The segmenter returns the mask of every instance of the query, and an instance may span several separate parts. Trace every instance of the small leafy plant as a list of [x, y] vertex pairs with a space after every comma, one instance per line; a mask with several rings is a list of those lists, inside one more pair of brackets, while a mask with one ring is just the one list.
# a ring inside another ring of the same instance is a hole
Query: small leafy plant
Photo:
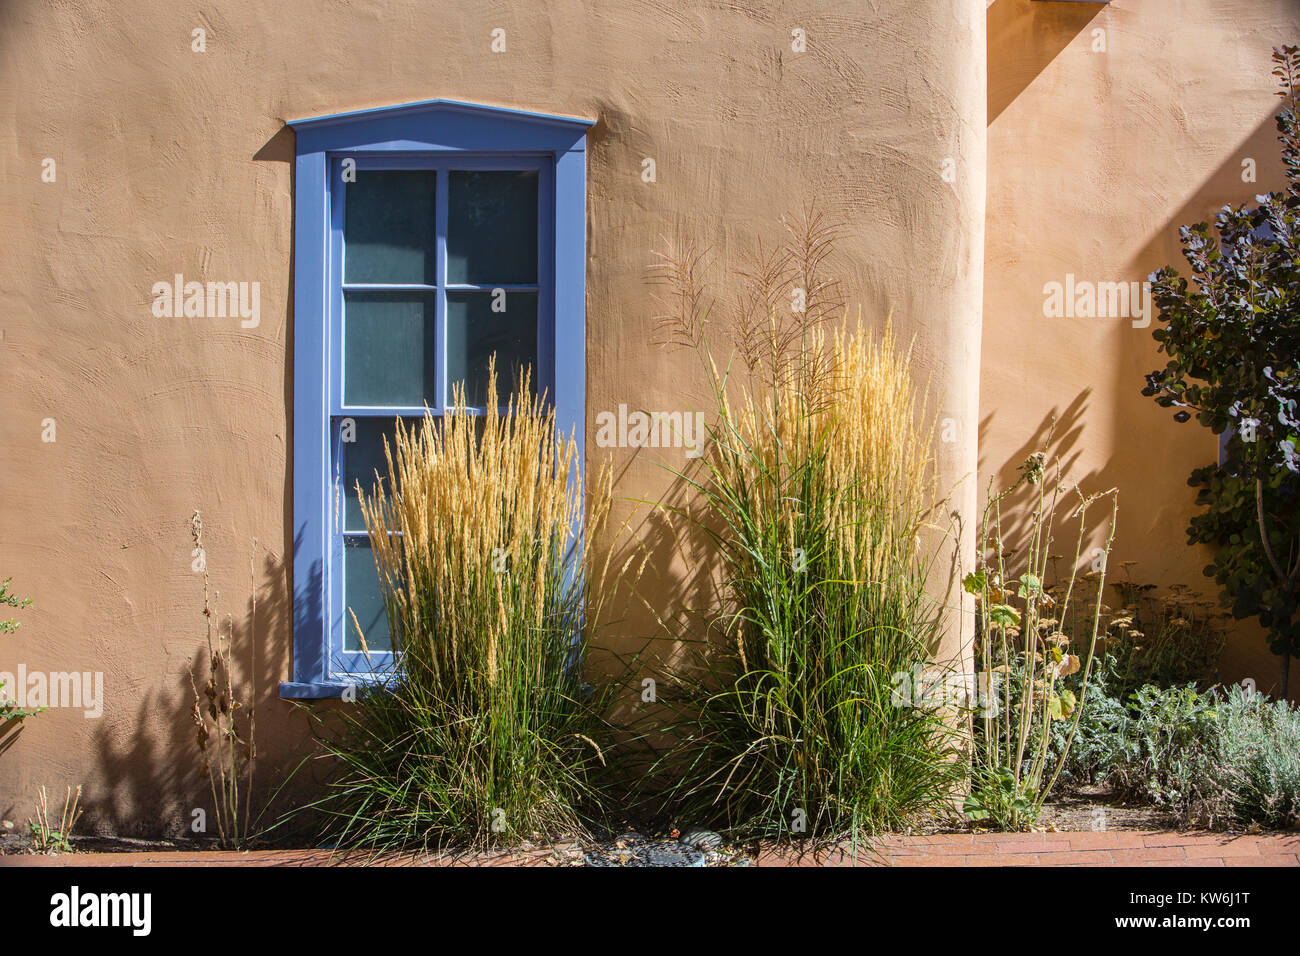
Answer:
[[1133, 716], [1120, 724], [1107, 780], [1120, 793], [1190, 817], [1196, 807], [1205, 805], [1210, 796], [1208, 785], [1221, 732], [1216, 694], [1198, 691], [1193, 685], [1164, 688], [1146, 684], [1130, 696], [1128, 707]]
[[1148, 684], [1132, 694], [1126, 703], [1124, 716], [1104, 729], [1106, 759], [1099, 764], [1098, 775], [1123, 795], [1174, 812], [1182, 821], [1218, 827], [1288, 827], [1300, 822], [1300, 711], [1285, 701], [1271, 700], [1252, 690], [1234, 686], [1200, 691], [1192, 685], [1163, 688]]
[[[0, 722], [13, 721], [20, 723], [26, 718], [41, 712], [46, 708], [27, 708], [19, 707], [16, 701], [7, 697], [4, 691], [4, 683], [0, 681]], [[20, 599], [8, 590], [13, 578], [6, 578], [0, 585], [0, 605], [22, 610], [31, 604], [31, 599]], [[15, 633], [21, 625], [14, 618], [0, 621], [0, 635]]]
[[[1102, 616], [1101, 591], [1119, 509], [1115, 490], [1088, 497], [1073, 488], [1077, 504], [1068, 516], [1079, 523], [1065, 579], [1050, 588], [1046, 585], [1060, 500], [1066, 490], [1061, 484], [1059, 463], [1050, 462], [1044, 450], [1027, 459], [1016, 482], [997, 495], [991, 492], [981, 521], [980, 566], [964, 578], [964, 587], [978, 602], [975, 660], [989, 678], [996, 707], [977, 710], [971, 790], [964, 808], [969, 817], [1013, 830], [1031, 827], [1065, 764], [1088, 697], [1088, 684]], [[1088, 534], [1087, 512], [1094, 503], [1109, 498], [1112, 507], [1104, 545], [1091, 556], [1097, 579], [1095, 597], [1082, 610], [1075, 605], [1076, 598], [1086, 602], [1080, 583], [1084, 544]], [[1029, 489], [1031, 510], [1023, 542], [1010, 541], [1003, 524], [1003, 503], [1021, 487]], [[1079, 655], [1072, 652], [1066, 628], [1081, 619], [1087, 640]], [[1062, 748], [1053, 748], [1054, 726], [1062, 722], [1069, 727]], [[1081, 674], [1077, 694], [1066, 682], [1074, 674]]]
[[982, 766], [975, 769], [970, 793], [964, 803], [964, 811], [969, 819], [978, 822], [987, 822], [1002, 830], [1018, 830], [1025, 822], [1034, 820], [1037, 814], [1034, 796], [1010, 768], [1004, 767], [994, 770]]
[[71, 833], [81, 814], [78, 805], [82, 790], [80, 786], [76, 787], [75, 794], [71, 787], [67, 788], [62, 810], [57, 827], [52, 824], [46, 787], [41, 786], [38, 791], [36, 819], [28, 823], [35, 848], [38, 853], [69, 853], [73, 850], [70, 840]]
[[1210, 807], [1223, 821], [1240, 826], [1293, 827], [1300, 823], [1300, 710], [1283, 700], [1271, 700], [1242, 686], [1226, 690], [1220, 709], [1219, 757], [1212, 781], [1219, 798]]
[[[1122, 798], [1168, 810], [1184, 823], [1221, 827], [1288, 827], [1300, 822], [1300, 710], [1284, 701], [1272, 700], [1244, 687], [1216, 685], [1202, 691], [1193, 684], [1165, 685], [1146, 684], [1120, 697], [1114, 689], [1115, 660], [1108, 655], [1101, 657], [1068, 763], [1068, 774], [1075, 780], [1108, 784]], [[1052, 747], [1061, 753], [1065, 737], [1058, 729]]]
[[[1212, 602], [1191, 598], [1185, 585], [1172, 585], [1166, 595], [1157, 595], [1155, 585], [1142, 583], [1131, 577], [1132, 562], [1122, 562], [1123, 578], [1110, 584], [1123, 605], [1116, 610], [1102, 604], [1102, 633], [1088, 693], [1088, 705], [1083, 711], [1061, 776], [1075, 783], [1104, 782], [1122, 759], [1126, 745], [1124, 730], [1139, 714], [1135, 707], [1138, 691], [1149, 685], [1162, 690], [1193, 685], [1208, 689], [1217, 673], [1219, 656], [1228, 636], [1221, 611], [1212, 611]], [[1052, 754], [1064, 754], [1070, 728], [1059, 723], [1053, 725]], [[1086, 647], [1089, 634], [1073, 625], [1067, 627], [1073, 648]], [[1066, 677], [1065, 687], [1079, 695], [1082, 674]], [[1097, 581], [1087, 580], [1083, 594]]]

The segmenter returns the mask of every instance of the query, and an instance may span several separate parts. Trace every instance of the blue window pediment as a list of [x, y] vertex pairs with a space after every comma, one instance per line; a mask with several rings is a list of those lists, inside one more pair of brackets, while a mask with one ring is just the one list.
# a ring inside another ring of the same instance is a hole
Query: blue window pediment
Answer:
[[[279, 687], [283, 698], [330, 698], [368, 676], [347, 635], [367, 544], [350, 511], [345, 482], [362, 467], [381, 421], [420, 414], [417, 399], [440, 414], [451, 383], [473, 373], [491, 343], [507, 343], [521, 363], [534, 365], [534, 378], [551, 400], [561, 432], [577, 434], [581, 476], [585, 422], [585, 136], [592, 120], [439, 99], [290, 120], [295, 135], [292, 474], [294, 612], [292, 678]], [[528, 213], [504, 243], [456, 234], [457, 224], [481, 220], [504, 203]], [[504, 291], [510, 298], [513, 327], [503, 328], [484, 296]], [[350, 445], [341, 436], [345, 421], [367, 440]], [[479, 216], [455, 212], [477, 201], [486, 202]], [[380, 196], [374, 211], [361, 204], [363, 196]], [[358, 187], [355, 176], [381, 174]], [[374, 612], [373, 593], [363, 606]], [[353, 252], [344, 270], [344, 248]]]
[[593, 121], [572, 117], [530, 112], [443, 99], [439, 99], [290, 120], [286, 123], [296, 131], [299, 152], [347, 150], [433, 150], [566, 152], [585, 149], [585, 136]]

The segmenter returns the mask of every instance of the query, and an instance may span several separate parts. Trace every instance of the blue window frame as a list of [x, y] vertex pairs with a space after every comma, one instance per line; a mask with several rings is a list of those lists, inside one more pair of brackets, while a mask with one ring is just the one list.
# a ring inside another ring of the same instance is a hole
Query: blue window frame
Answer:
[[280, 684], [284, 698], [333, 697], [372, 670], [355, 639], [352, 615], [357, 614], [376, 665], [390, 661], [381, 606], [375, 604], [374, 569], [353, 486], [357, 476], [373, 481], [372, 468], [395, 419], [443, 413], [449, 406], [453, 381], [466, 382], [467, 406], [482, 412], [482, 369], [490, 352], [497, 351], [499, 388], [506, 389], [512, 364], [532, 364], [534, 382], [552, 401], [561, 430], [578, 435], [580, 475], [585, 416], [585, 137], [590, 121], [439, 100], [289, 122], [296, 132], [294, 269], [293, 560], [294, 598], [292, 680]]

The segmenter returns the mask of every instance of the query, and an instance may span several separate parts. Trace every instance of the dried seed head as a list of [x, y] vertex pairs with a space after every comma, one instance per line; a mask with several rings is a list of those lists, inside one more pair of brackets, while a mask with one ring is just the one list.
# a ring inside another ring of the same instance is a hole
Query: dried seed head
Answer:
[[1040, 451], [1031, 454], [1025, 461], [1021, 468], [1030, 484], [1036, 485], [1042, 480], [1047, 460], [1045, 452]]

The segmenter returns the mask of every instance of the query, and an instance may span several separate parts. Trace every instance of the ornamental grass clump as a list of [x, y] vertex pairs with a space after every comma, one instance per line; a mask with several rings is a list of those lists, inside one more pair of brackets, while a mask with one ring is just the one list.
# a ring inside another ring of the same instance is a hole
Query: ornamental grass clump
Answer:
[[584, 515], [575, 439], [558, 434], [553, 412], [522, 383], [503, 414], [497, 410], [495, 367], [485, 414], [464, 410], [464, 391], [456, 391], [453, 411], [407, 426], [399, 422], [393, 446], [386, 446], [387, 475], [369, 489], [357, 488], [378, 571], [396, 662], [384, 679], [362, 687], [321, 733], [325, 755], [338, 761], [325, 795], [309, 807], [326, 815], [328, 833], [340, 847], [374, 850], [425, 849], [445, 845], [508, 845], [580, 832], [582, 811], [594, 798], [591, 770], [605, 759], [597, 740], [599, 702], [581, 680], [583, 615], [592, 613], [588, 542], [604, 523], [610, 499], [608, 471], [601, 475]]
[[[676, 817], [756, 839], [859, 838], [947, 808], [964, 772], [956, 753], [957, 735], [936, 706], [902, 706], [892, 695], [898, 679], [928, 665], [942, 632], [942, 606], [927, 593], [934, 552], [923, 544], [936, 504], [930, 427], [912, 379], [909, 352], [899, 349], [888, 326], [879, 338], [847, 324], [826, 335], [822, 305], [834, 287], [817, 276], [826, 238], [814, 218], [795, 230], [784, 266], [753, 270], [758, 282], [819, 292], [792, 321], [772, 307], [766, 322], [741, 319], [738, 350], [749, 381], [729, 382], [706, 353], [699, 316], [682, 316], [674, 340], [699, 345], [714, 387], [718, 416], [699, 472], [683, 474], [699, 501], [673, 515], [709, 538], [716, 556], [716, 605], [702, 610], [708, 636], [689, 642], [673, 688], [660, 698], [676, 702], [678, 745], [665, 754], [658, 768], [676, 781], [665, 796]], [[673, 300], [693, 310], [704, 298], [687, 289]], [[690, 260], [681, 260], [671, 271], [690, 277]], [[760, 289], [751, 300], [771, 303], [776, 298]]]

